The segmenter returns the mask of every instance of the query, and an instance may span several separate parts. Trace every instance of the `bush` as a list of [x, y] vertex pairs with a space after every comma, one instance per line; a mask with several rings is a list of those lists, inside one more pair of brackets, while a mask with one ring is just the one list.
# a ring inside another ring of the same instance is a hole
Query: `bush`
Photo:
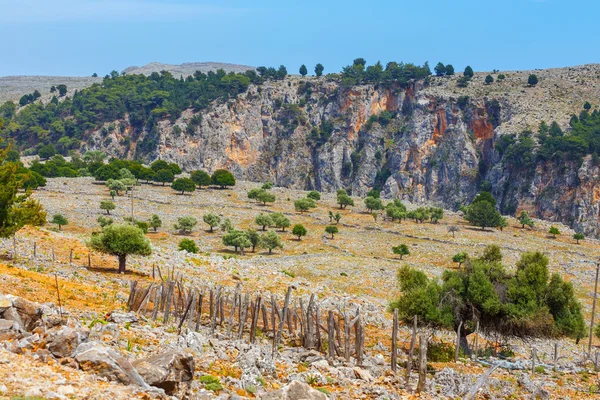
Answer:
[[529, 86], [533, 86], [537, 85], [538, 81], [538, 77], [534, 74], [530, 74], [528, 78], [528, 84]]
[[66, 217], [65, 217], [61, 214], [54, 214], [51, 223], [57, 224], [60, 231], [61, 229], [61, 227], [68, 224], [68, 221]]
[[573, 236], [573, 237], [576, 241], [578, 245], [579, 243], [579, 241], [585, 239], [585, 235], [581, 233], [575, 233]]
[[198, 248], [196, 244], [193, 240], [189, 239], [185, 239], [181, 240], [178, 247], [180, 251], [183, 250], [188, 251], [186, 252], [191, 253], [195, 254], [198, 252]]
[[316, 191], [317, 190], [313, 190], [309, 192], [308, 192], [306, 197], [313, 200], [317, 201], [320, 200], [321, 196], [320, 197], [320, 192]]
[[300, 240], [303, 235], [304, 237], [307, 233], [307, 229], [301, 224], [297, 224], [293, 226], [292, 230], [292, 234], [298, 237], [298, 240]]
[[554, 226], [551, 226], [549, 229], [548, 233], [552, 235], [553, 238], [556, 238], [556, 236], [561, 234], [558, 228]]
[[294, 203], [295, 210], [301, 212], [305, 212], [316, 206], [315, 201], [310, 198], [303, 198], [296, 200]]
[[[465, 261], [468, 266], [458, 271], [444, 271], [441, 284], [435, 279], [429, 279], [423, 272], [404, 266], [397, 272], [402, 296], [391, 304], [391, 308], [398, 308], [400, 316], [408, 322], [417, 314], [419, 322], [456, 330], [459, 323], [463, 320], [464, 326], [474, 326], [478, 320], [483, 331], [494, 332], [507, 335], [528, 336], [551, 336], [559, 334], [579, 339], [585, 335], [585, 323], [580, 302], [575, 298], [572, 283], [563, 281], [559, 274], [554, 274], [549, 278], [548, 259], [541, 253], [522, 253], [516, 265], [516, 272], [511, 275], [501, 263], [502, 257], [497, 246], [486, 248], [482, 257]], [[469, 330], [463, 330], [463, 335]]]

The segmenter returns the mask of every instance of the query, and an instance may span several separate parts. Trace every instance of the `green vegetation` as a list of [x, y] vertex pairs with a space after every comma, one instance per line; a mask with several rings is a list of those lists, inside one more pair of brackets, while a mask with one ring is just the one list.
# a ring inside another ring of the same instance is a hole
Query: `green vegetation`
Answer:
[[[25, 225], [43, 225], [46, 220], [46, 214], [41, 205], [38, 201], [30, 198], [31, 193], [29, 191], [22, 194], [18, 194], [19, 189], [24, 186], [24, 180], [28, 175], [27, 171], [20, 173], [19, 162], [7, 161], [10, 148], [0, 149], [0, 238], [7, 238], [12, 236]], [[0, 117], [0, 127], [3, 121]]]
[[314, 70], [315, 71], [315, 75], [318, 77], [322, 76], [324, 70], [324, 66], [320, 63], [317, 63]]
[[[7, 127], [0, 132], [1, 137], [8, 137], [23, 148], [37, 145], [41, 143], [59, 143], [63, 138], [81, 140], [85, 131], [92, 129], [106, 129], [105, 133], [121, 127], [111, 126], [107, 129], [102, 127], [106, 123], [126, 118], [136, 132], [144, 129], [152, 133], [160, 120], [169, 118], [173, 121], [180, 117], [182, 112], [190, 107], [197, 111], [204, 109], [214, 100], [224, 101], [245, 92], [250, 83], [258, 83], [262, 81], [253, 70], [243, 74], [235, 73], [228, 74], [221, 70], [206, 73], [198, 72], [185, 79], [180, 79], [165, 71], [147, 76], [141, 75], [121, 75], [115, 73], [105, 77], [103, 82], [77, 92], [73, 96], [43, 104], [39, 101], [28, 105], [18, 113], [11, 113], [5, 117]], [[138, 153], [147, 154], [155, 149], [158, 143], [155, 134], [150, 134], [138, 146]], [[59, 95], [64, 96], [68, 92], [65, 85], [57, 85]], [[78, 143], [72, 148], [79, 147]]]
[[138, 227], [126, 224], [120, 225], [113, 224], [104, 227], [102, 232], [93, 234], [87, 244], [92, 249], [108, 254], [114, 255], [118, 257], [119, 265], [119, 273], [125, 273], [126, 269], [126, 257], [131, 254], [146, 256], [151, 254], [151, 246], [149, 241]]
[[176, 191], [181, 192], [180, 194], [182, 195], [186, 192], [194, 192], [196, 189], [196, 185], [194, 181], [192, 179], [188, 178], [179, 178], [174, 181], [172, 185], [172, 189]]
[[474, 74], [472, 67], [468, 66], [467, 66], [464, 71], [463, 76], [470, 79], [471, 78], [473, 78]]
[[279, 248], [283, 248], [283, 244], [281, 239], [274, 231], [269, 231], [261, 236], [260, 240], [261, 246], [269, 250], [269, 254], [271, 254], [273, 249]]
[[422, 66], [417, 66], [410, 63], [406, 63], [389, 62], [384, 69], [380, 62], [370, 66], [367, 66], [366, 60], [362, 58], [358, 58], [353, 61], [353, 64], [343, 68], [341, 75], [341, 84], [345, 87], [351, 87], [360, 84], [368, 83], [375, 84], [381, 84], [385, 86], [390, 86], [394, 84], [405, 85], [411, 80], [425, 78], [431, 75], [431, 71], [427, 62]]
[[173, 182], [174, 178], [174, 175], [171, 169], [167, 168], [155, 172], [154, 177], [154, 182], [160, 183], [164, 186], [166, 182], [167, 183]]
[[407, 245], [405, 244], [400, 244], [400, 245], [392, 247], [392, 249], [393, 253], [400, 256], [400, 258], [401, 260], [404, 255], [410, 255], [410, 251]]
[[308, 72], [307, 68], [304, 64], [299, 68], [299, 72], [302, 77], [306, 76]]
[[232, 173], [228, 171], [223, 169], [219, 169], [214, 172], [211, 177], [211, 180], [213, 184], [220, 186], [221, 189], [223, 189], [227, 186], [234, 186], [236, 182], [235, 178]]
[[221, 219], [218, 215], [211, 212], [210, 212], [203, 215], [203, 221], [210, 227], [209, 232], [213, 233], [213, 228], [220, 225]]
[[195, 170], [190, 173], [190, 177], [193, 182], [199, 187], [197, 188], [202, 188], [202, 186], [209, 186], [212, 182], [210, 175], [206, 172], [202, 170]]
[[292, 230], [292, 234], [298, 237], [298, 240], [301, 240], [301, 237], [307, 235], [307, 229], [301, 224], [297, 224], [293, 226]]
[[458, 267], [460, 270], [461, 265], [468, 259], [468, 254], [465, 252], [459, 252], [452, 257], [452, 261], [458, 263]]
[[239, 249], [241, 255], [243, 255], [246, 248], [253, 247], [253, 243], [251, 242], [247, 232], [231, 229], [222, 237], [222, 241], [225, 246], [230, 246], [234, 247], [236, 253]]
[[304, 212], [308, 211], [312, 208], [316, 207], [315, 201], [310, 198], [303, 198], [296, 200], [294, 203], [295, 210], [300, 212]]
[[106, 226], [112, 225], [114, 222], [115, 221], [111, 218], [110, 218], [102, 215], [97, 218], [97, 221], [103, 230]]
[[392, 220], [392, 222], [397, 219], [400, 222], [407, 217], [407, 210], [405, 205], [398, 199], [394, 199], [394, 201], [387, 204], [385, 208], [386, 212], [386, 216]]
[[337, 192], [337, 203], [339, 204], [340, 208], [340, 209], [344, 209], [348, 206], [354, 206], [354, 202], [352, 198], [347, 194], [346, 190], [340, 188]]
[[193, 229], [197, 224], [197, 219], [193, 217], [189, 216], [185, 216], [183, 217], [179, 217], [178, 220], [177, 224], [174, 225], [174, 228], [179, 231], [180, 234], [187, 234], [191, 233]]
[[337, 226], [330, 225], [325, 228], [325, 232], [331, 235], [331, 239], [334, 239], [334, 234], [337, 234], [339, 231]]
[[61, 229], [61, 227], [68, 224], [68, 221], [66, 217], [61, 214], [54, 214], [52, 219], [51, 222], [52, 223], [56, 224], [58, 227], [60, 231]]
[[466, 208], [465, 219], [475, 226], [479, 226], [483, 230], [488, 227], [498, 227], [501, 222], [501, 214], [495, 209], [496, 201], [489, 192], [481, 192], [476, 195], [471, 205]]
[[573, 234], [573, 239], [575, 239], [578, 245], [580, 240], [584, 240], [585, 239], [585, 235], [582, 233], [578, 233], [580, 232]]
[[379, 210], [383, 210], [384, 208], [383, 204], [380, 198], [376, 198], [374, 197], [368, 196], [364, 201], [366, 207], [369, 213], [373, 211]]
[[549, 229], [548, 233], [552, 235], [552, 239], [553, 237], [555, 239], [557, 235], [560, 235], [561, 233], [557, 227], [553, 226], [552, 225]]
[[524, 229], [525, 225], [529, 226], [531, 229], [534, 225], [534, 223], [529, 216], [528, 212], [524, 210], [522, 210], [518, 218], [519, 223], [522, 225], [522, 229]]
[[270, 217], [273, 224], [276, 228], [280, 228], [283, 233], [287, 227], [291, 226], [290, 220], [281, 212], [271, 213]]
[[105, 210], [107, 215], [109, 215], [111, 210], [113, 210], [117, 207], [116, 206], [112, 201], [108, 200], [102, 200], [100, 203], [100, 208], [101, 210]]
[[550, 275], [548, 268], [548, 260], [543, 254], [530, 252], [522, 254], [516, 265], [516, 273], [509, 273], [502, 263], [502, 256], [497, 246], [488, 246], [481, 257], [473, 259], [469, 258], [465, 259], [465, 268], [458, 271], [444, 271], [441, 282], [434, 279], [430, 279], [422, 272], [406, 266], [399, 270], [398, 277], [402, 294], [400, 298], [391, 304], [392, 309], [397, 308], [401, 317], [408, 322], [416, 315], [420, 323], [457, 330], [458, 323], [463, 322], [463, 329], [460, 333], [465, 337], [472, 333], [478, 320], [483, 331], [518, 336], [545, 336], [564, 335], [578, 339], [585, 336], [585, 327], [581, 305], [575, 297], [572, 285], [568, 282], [563, 281], [559, 274]]
[[489, 74], [485, 77], [485, 83], [489, 85], [490, 84], [494, 82], [494, 78]]
[[178, 249], [181, 250], [179, 251], [184, 250], [190, 253], [196, 254], [198, 252], [198, 248], [196, 244], [193, 240], [189, 239], [184, 239], [179, 242]]
[[319, 201], [321, 198], [320, 192], [319, 192], [315, 190], [312, 190], [308, 192], [306, 197], [315, 201]]
[[149, 226], [156, 232], [158, 228], [160, 228], [162, 225], [162, 221], [158, 215], [157, 214], [153, 214], [149, 222]]
[[533, 86], [537, 85], [538, 81], [538, 77], [534, 74], [530, 74], [528, 78], [528, 82], [527, 82], [529, 86]]
[[256, 224], [262, 227], [262, 230], [265, 231], [267, 226], [268, 227], [269, 226], [274, 222], [269, 214], [265, 214], [261, 213], [256, 217], [255, 222]]

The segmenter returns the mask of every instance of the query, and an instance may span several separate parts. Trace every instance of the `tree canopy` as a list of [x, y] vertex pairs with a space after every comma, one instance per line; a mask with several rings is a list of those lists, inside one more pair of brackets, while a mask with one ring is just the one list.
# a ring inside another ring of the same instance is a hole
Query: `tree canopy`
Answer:
[[399, 270], [398, 275], [401, 295], [390, 307], [398, 309], [400, 317], [409, 322], [416, 315], [420, 324], [428, 324], [455, 330], [461, 321], [464, 328], [460, 333], [465, 336], [473, 332], [477, 321], [484, 332], [495, 332], [508, 335], [523, 336], [545, 336], [564, 335], [577, 339], [586, 336], [581, 304], [575, 297], [572, 285], [564, 281], [557, 273], [550, 276], [547, 257], [538, 252], [522, 253], [516, 265], [516, 273], [509, 273], [502, 263], [502, 256], [497, 246], [489, 246], [481, 257], [472, 259], [466, 256], [455, 256], [457, 262], [464, 261], [465, 267], [457, 271], [444, 271], [441, 281], [428, 278], [423, 272], [406, 266]]
[[127, 256], [132, 254], [146, 256], [151, 254], [152, 250], [149, 240], [145, 237], [141, 229], [136, 226], [125, 224], [112, 224], [105, 227], [102, 232], [93, 234], [88, 242], [88, 246], [92, 249], [108, 254], [114, 255], [118, 257], [119, 265], [119, 273], [124, 273], [126, 270], [126, 260]]

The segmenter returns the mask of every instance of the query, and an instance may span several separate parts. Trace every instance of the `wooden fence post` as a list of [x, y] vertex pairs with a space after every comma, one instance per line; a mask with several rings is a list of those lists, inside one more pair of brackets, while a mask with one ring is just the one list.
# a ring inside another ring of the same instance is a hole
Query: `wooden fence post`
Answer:
[[73, 253], [73, 249], [70, 249], [69, 261], [69, 265], [72, 266]]
[[458, 327], [457, 332], [456, 344], [455, 349], [454, 362], [456, 363], [458, 360], [460, 345], [460, 338], [463, 321], [461, 320]]
[[534, 374], [535, 372], [535, 366], [536, 350], [534, 346], [532, 349], [531, 366], [531, 374]]
[[417, 325], [417, 317], [415, 314], [414, 318], [414, 322], [409, 351], [407, 362], [407, 366], [405, 378], [405, 385], [407, 389], [409, 387], [410, 373], [411, 373], [415, 347], [416, 343]]
[[419, 340], [420, 347], [419, 348], [419, 377], [417, 387], [417, 393], [421, 393], [425, 389], [427, 369], [427, 350], [428, 346], [427, 343], [427, 339], [424, 335], [420, 335]]
[[392, 336], [392, 343], [391, 364], [391, 368], [395, 375], [397, 368], [397, 345], [398, 323], [398, 311], [397, 307], [394, 311], [393, 319]]
[[37, 242], [34, 241], [33, 244], [33, 257], [35, 260], [37, 253]]
[[335, 331], [334, 316], [333, 311], [329, 310], [328, 313], [328, 357], [332, 360], [335, 356]]
[[54, 264], [55, 260], [55, 254], [54, 247], [53, 245], [51, 249], [52, 257], [52, 261]]
[[553, 369], [555, 372], [558, 359], [558, 344], [559, 343], [555, 342], [554, 347], [553, 364]]
[[91, 254], [88, 250], [88, 268], [91, 268]]
[[476, 324], [475, 338], [474, 355], [476, 361], [478, 358], [478, 347], [479, 329], [479, 322], [478, 320]]
[[290, 285], [287, 290], [286, 297], [284, 303], [282, 312], [280, 316], [279, 326], [275, 335], [275, 339], [273, 343], [273, 354], [277, 349], [281, 339], [284, 327], [284, 324], [286, 320], [286, 316], [288, 315], [288, 310], [291, 294], [292, 288]]

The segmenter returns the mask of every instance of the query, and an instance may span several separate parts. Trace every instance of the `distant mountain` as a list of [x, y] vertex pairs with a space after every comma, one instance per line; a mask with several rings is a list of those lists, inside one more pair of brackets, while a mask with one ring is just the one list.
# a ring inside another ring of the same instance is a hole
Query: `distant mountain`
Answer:
[[129, 67], [122, 71], [123, 73], [130, 74], [140, 74], [149, 75], [154, 72], [160, 72], [164, 70], [169, 72], [177, 77], [182, 76], [186, 77], [194, 74], [197, 70], [205, 73], [209, 71], [215, 71], [219, 69], [223, 69], [227, 72], [244, 72], [250, 69], [255, 69], [255, 67], [244, 65], [233, 64], [213, 62], [199, 62], [185, 63], [178, 65], [167, 64], [156, 62], [152, 62], [141, 67], [135, 66]]

